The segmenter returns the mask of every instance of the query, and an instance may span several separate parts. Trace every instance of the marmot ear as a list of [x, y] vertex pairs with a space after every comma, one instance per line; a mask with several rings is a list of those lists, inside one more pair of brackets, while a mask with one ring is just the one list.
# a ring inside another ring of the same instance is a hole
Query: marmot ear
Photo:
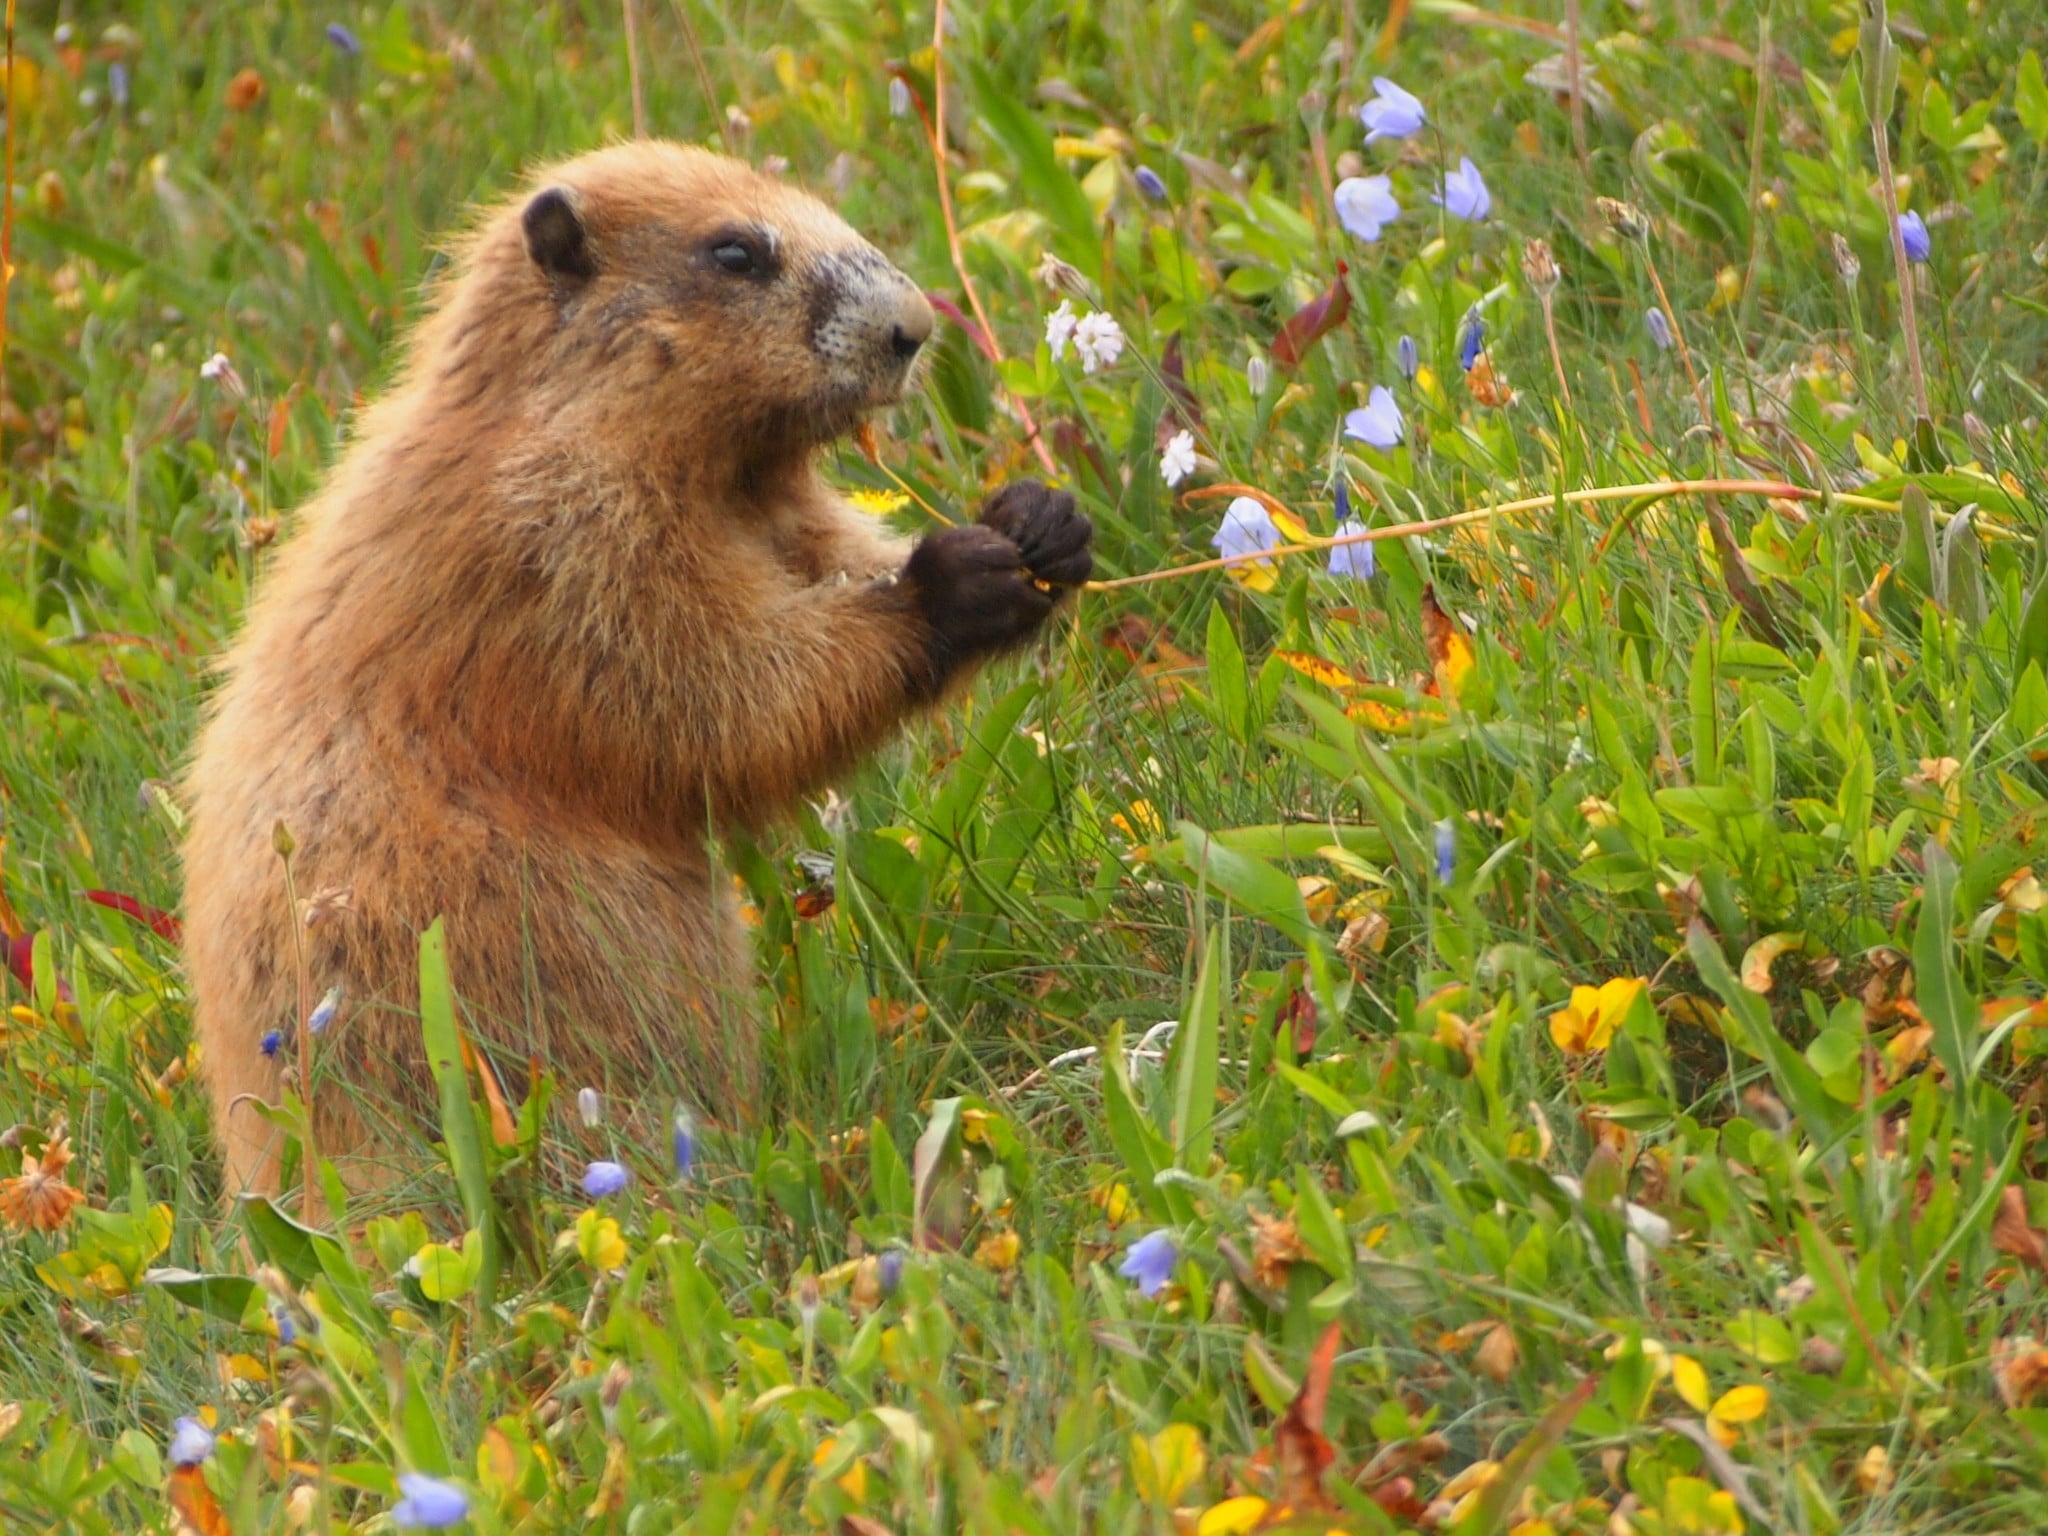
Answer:
[[580, 197], [572, 187], [552, 186], [535, 195], [522, 212], [522, 225], [527, 249], [534, 263], [552, 278], [577, 284], [595, 276], [596, 267], [585, 224], [579, 210]]

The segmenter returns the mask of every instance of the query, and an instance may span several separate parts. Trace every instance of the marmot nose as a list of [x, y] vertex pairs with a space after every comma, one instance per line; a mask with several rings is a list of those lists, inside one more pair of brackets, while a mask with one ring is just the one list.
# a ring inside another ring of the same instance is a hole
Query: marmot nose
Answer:
[[906, 285], [897, 303], [890, 331], [890, 345], [895, 356], [905, 361], [915, 356], [931, 335], [934, 324], [933, 310], [920, 292]]

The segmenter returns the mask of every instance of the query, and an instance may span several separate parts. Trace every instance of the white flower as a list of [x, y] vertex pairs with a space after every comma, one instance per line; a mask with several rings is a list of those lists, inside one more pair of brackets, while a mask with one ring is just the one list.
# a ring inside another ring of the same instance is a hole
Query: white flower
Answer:
[[1256, 398], [1262, 397], [1270, 378], [1269, 365], [1264, 357], [1254, 353], [1248, 358], [1245, 369], [1246, 380], [1252, 395]]
[[1181, 430], [1170, 439], [1161, 455], [1160, 470], [1163, 479], [1169, 487], [1177, 487], [1193, 473], [1196, 467], [1196, 459], [1193, 436], [1190, 431]]
[[1125, 337], [1118, 323], [1108, 314], [1097, 311], [1080, 319], [1073, 334], [1074, 347], [1083, 364], [1084, 373], [1092, 374], [1115, 363], [1124, 349]]
[[1052, 359], [1056, 363], [1062, 360], [1069, 342], [1074, 338], [1078, 323], [1070, 301], [1063, 300], [1059, 306], [1046, 320], [1045, 337]]
[[201, 365], [199, 375], [202, 380], [214, 383], [229, 397], [239, 399], [247, 393], [244, 384], [232, 362], [225, 353], [216, 352]]
[[1390, 177], [1383, 174], [1366, 177], [1352, 177], [1340, 182], [1332, 197], [1341, 225], [1354, 236], [1369, 244], [1380, 239], [1382, 227], [1399, 216], [1400, 206], [1392, 195]]

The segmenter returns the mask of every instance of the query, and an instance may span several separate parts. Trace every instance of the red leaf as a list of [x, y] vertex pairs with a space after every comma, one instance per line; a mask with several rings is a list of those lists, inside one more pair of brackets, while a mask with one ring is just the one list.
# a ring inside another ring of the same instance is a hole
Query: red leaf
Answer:
[[83, 893], [86, 899], [95, 904], [118, 912], [146, 926], [160, 937], [174, 944], [182, 943], [182, 928], [176, 916], [165, 910], [146, 905], [127, 895], [100, 889], [89, 889]]
[[998, 360], [997, 353], [993, 345], [978, 323], [967, 315], [955, 303], [937, 294], [927, 292], [926, 297], [935, 310], [966, 332], [970, 339], [988, 360], [993, 362]]
[[[27, 992], [33, 994], [33, 948], [35, 936], [32, 932], [10, 937], [0, 932], [0, 946], [5, 948], [7, 962], [7, 969]], [[57, 981], [56, 996], [61, 1003], [74, 1001], [74, 995], [68, 983], [60, 977]]]
[[1161, 446], [1184, 423], [1195, 428], [1203, 427], [1204, 418], [1200, 402], [1187, 382], [1184, 358], [1180, 335], [1176, 332], [1167, 341], [1162, 351], [1160, 366], [1161, 376], [1177, 407], [1178, 419], [1172, 414], [1162, 416], [1158, 429]]
[[1337, 265], [1337, 276], [1328, 290], [1298, 311], [1286, 321], [1274, 339], [1270, 349], [1273, 361], [1285, 368], [1297, 368], [1310, 347], [1322, 337], [1345, 321], [1351, 309], [1351, 297], [1345, 279], [1349, 267], [1341, 260]]

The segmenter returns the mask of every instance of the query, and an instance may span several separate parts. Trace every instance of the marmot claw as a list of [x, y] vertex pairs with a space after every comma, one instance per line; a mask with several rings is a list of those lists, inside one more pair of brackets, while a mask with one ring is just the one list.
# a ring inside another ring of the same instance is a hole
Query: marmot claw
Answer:
[[1088, 580], [1092, 570], [1092, 521], [1077, 511], [1072, 495], [1032, 480], [1013, 482], [993, 493], [983, 504], [978, 524], [1003, 534], [1016, 546], [1024, 565], [1033, 577], [1055, 586], [1076, 586]]

